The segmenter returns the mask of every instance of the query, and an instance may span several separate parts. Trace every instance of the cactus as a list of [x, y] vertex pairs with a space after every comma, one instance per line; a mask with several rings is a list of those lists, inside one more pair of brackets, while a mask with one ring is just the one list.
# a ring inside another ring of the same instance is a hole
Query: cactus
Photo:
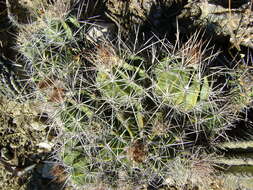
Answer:
[[216, 170], [216, 175], [218, 179], [221, 178], [223, 179], [223, 187], [227, 189], [234, 189], [239, 188], [252, 189], [252, 177], [253, 173], [252, 150], [252, 140], [247, 141], [232, 141], [220, 143], [217, 143], [216, 148], [218, 149], [216, 155], [211, 158], [211, 162], [212, 162]]
[[[145, 113], [141, 100], [147, 93], [145, 87], [142, 82], [149, 78], [140, 67], [132, 65], [125, 60], [133, 60], [133, 57], [123, 58], [116, 57], [110, 64], [102, 65], [98, 62], [94, 62], [97, 67], [96, 80], [94, 86], [99, 91], [98, 95], [94, 95], [86, 90], [79, 91], [79, 96], [86, 96], [86, 101], [81, 102], [68, 100], [65, 105], [65, 109], [61, 111], [62, 118], [65, 130], [69, 135], [63, 146], [62, 158], [65, 164], [70, 167], [70, 174], [72, 183], [84, 188], [91, 184], [95, 184], [100, 181], [113, 187], [119, 186], [119, 182], [133, 180], [134, 183], [139, 183], [149, 177], [153, 172], [157, 173], [167, 161], [166, 159], [172, 157], [173, 151], [172, 147], [163, 148], [162, 146], [167, 143], [173, 143], [174, 139], [173, 135], [165, 134], [159, 134], [156, 130], [152, 130], [153, 126], [150, 124], [157, 122], [162, 116], [156, 113], [151, 122], [148, 118], [150, 114]], [[139, 173], [144, 176], [137, 180], [133, 178], [134, 173]], [[123, 179], [120, 177], [122, 172], [125, 173]], [[159, 155], [164, 157], [159, 161]]]
[[[57, 121], [59, 132], [57, 143], [60, 147], [57, 156], [63, 164], [65, 171], [60, 170], [64, 176], [58, 176], [62, 181], [66, 179], [78, 189], [87, 189], [94, 186], [106, 189], [135, 189], [140, 185], [146, 184], [155, 188], [165, 185], [181, 189], [208, 189], [214, 180], [214, 176], [252, 174], [251, 141], [244, 142], [244, 147], [239, 147], [240, 142], [235, 143], [225, 141], [229, 138], [229, 130], [233, 128], [235, 123], [242, 120], [241, 113], [245, 107], [250, 105], [252, 97], [251, 68], [241, 69], [214, 68], [210, 64], [215, 57], [213, 49], [209, 50], [203, 41], [198, 40], [200, 33], [194, 35], [184, 44], [176, 44], [172, 47], [167, 45], [165, 39], [138, 50], [139, 35], [133, 45], [129, 41], [125, 45], [120, 38], [112, 39], [114, 35], [107, 35], [110, 24], [104, 23], [81, 22], [72, 14], [75, 10], [66, 12], [67, 4], [72, 3], [81, 7], [87, 6], [85, 12], [79, 14], [90, 14], [87, 8], [94, 3], [98, 6], [104, 3], [99, 1], [90, 4], [89, 1], [83, 3], [64, 1], [55, 1], [56, 6], [51, 5], [46, 2], [45, 13], [32, 12], [32, 16], [37, 16], [33, 23], [21, 22], [15, 22], [20, 31], [17, 37], [17, 47], [25, 62], [28, 76], [27, 81], [35, 86], [34, 92], [39, 102], [44, 102], [57, 109], [58, 115], [54, 116]], [[3, 141], [1, 149], [1, 157], [7, 160], [11, 156], [8, 151], [9, 146], [14, 149], [18, 149], [17, 154], [23, 155], [24, 144], [30, 142], [20, 130], [14, 137], [20, 133], [22, 138], [15, 144], [17, 138], [5, 140], [8, 126], [3, 125]], [[7, 84], [17, 92], [25, 90], [14, 81], [15, 76], [4, 64], [0, 65], [0, 74]], [[97, 24], [99, 29], [105, 27], [101, 34], [93, 35], [97, 27], [89, 27]], [[210, 160], [204, 160], [206, 153], [210, 154]], [[38, 122], [33, 122], [30, 127], [38, 127]], [[6, 88], [0, 88], [1, 93], [6, 93]], [[10, 118], [6, 117], [9, 123], [15, 124]], [[214, 165], [226, 168], [221, 171]], [[36, 6], [32, 11], [41, 11]], [[215, 155], [224, 154], [223, 159]], [[63, 9], [56, 7], [63, 3]], [[245, 177], [244, 181], [251, 182]], [[11, 11], [9, 17], [14, 16]], [[219, 81], [221, 75], [224, 80]], [[10, 141], [9, 145], [3, 144]], [[34, 133], [37, 139], [38, 134]]]
[[[179, 63], [174, 66], [167, 60], [160, 63], [157, 67], [155, 72], [157, 76], [157, 83], [155, 91], [157, 95], [162, 97], [163, 103], [167, 103], [173, 107], [176, 107], [182, 111], [186, 112], [190, 111], [195, 108], [202, 103], [202, 105], [204, 101], [207, 102], [209, 97], [211, 93], [212, 88], [209, 82], [207, 77], [201, 78], [201, 73], [196, 69], [188, 67], [182, 66]], [[200, 105], [204, 107], [206, 106]]]
[[231, 102], [232, 100], [234, 105], [234, 109], [239, 110], [241, 110], [246, 107], [250, 105], [252, 101], [253, 94], [252, 83], [252, 71], [251, 67], [244, 65], [243, 66], [239, 66], [239, 67], [234, 69], [234, 71], [230, 72], [232, 77], [235, 79], [231, 81], [230, 82], [231, 88], [234, 88], [230, 91], [233, 96]]
[[[145, 91], [143, 87], [137, 83], [135, 78], [140, 77], [140, 73], [144, 73], [140, 68], [132, 66], [119, 60], [119, 64], [121, 63], [122, 65], [115, 65], [108, 71], [104, 71], [102, 70], [98, 71], [96, 79], [97, 87], [102, 93], [104, 98], [108, 99], [114, 105], [118, 106], [118, 108], [123, 107], [133, 107], [133, 113], [136, 109], [136, 118], [137, 124], [140, 129], [143, 128], [143, 117], [141, 113], [142, 111], [142, 105], [140, 104], [141, 98], [145, 95]], [[124, 117], [119, 111], [117, 114], [118, 119], [123, 123]], [[129, 71], [134, 71], [133, 77], [129, 75]], [[131, 132], [129, 130], [130, 134], [131, 136]]]
[[45, 17], [41, 19], [40, 25], [32, 25], [28, 27], [31, 31], [27, 31], [25, 30], [21, 32], [18, 39], [19, 41], [19, 51], [30, 61], [34, 64], [37, 62], [44, 68], [58, 61], [58, 63], [67, 59], [71, 52], [71, 44], [75, 43], [74, 38], [74, 32], [69, 25], [77, 30], [80, 28], [80, 25], [74, 17], [58, 18], [50, 18], [50, 16]]
[[[225, 98], [239, 95], [233, 92], [230, 88], [227, 96], [222, 95], [223, 89], [215, 84], [215, 75], [222, 73], [222, 69], [214, 71], [210, 69], [208, 64], [212, 57], [202, 58], [205, 53], [201, 43], [194, 41], [186, 43], [178, 52], [168, 51], [161, 57], [151, 54], [156, 62], [151, 64], [141, 53], [135, 53], [116, 42], [101, 41], [97, 44], [92, 44], [86, 37], [86, 24], [81, 25], [74, 16], [67, 15], [60, 18], [51, 18], [46, 15], [41, 20], [41, 25], [33, 29], [30, 37], [19, 36], [20, 50], [33, 70], [33, 79], [39, 88], [46, 94], [48, 88], [54, 89], [47, 101], [58, 100], [60, 118], [62, 122], [61, 150], [59, 154], [69, 176], [69, 180], [76, 186], [84, 189], [93, 184], [101, 184], [114, 188], [120, 188], [120, 184], [125, 183], [137, 184], [150, 183], [156, 175], [162, 179], [170, 175], [169, 168], [174, 158], [181, 154], [185, 149], [194, 150], [194, 144], [202, 139], [197, 136], [202, 133], [207, 137], [208, 145], [213, 145], [217, 138], [222, 135], [225, 127], [230, 124], [237, 114], [232, 114], [228, 107], [234, 105], [236, 101], [231, 101]], [[89, 66], [93, 69], [89, 73], [84, 71]], [[192, 133], [196, 134], [196, 139], [189, 138]], [[152, 50], [145, 48], [148, 55]], [[235, 82], [234, 86], [238, 87], [237, 81]], [[229, 82], [225, 81], [224, 86]]]
[[[70, 178], [73, 184], [84, 188], [99, 182], [118, 188], [122, 180], [130, 182], [137, 169], [140, 173], [139, 179], [131, 183], [148, 183], [153, 174], [157, 175], [162, 178], [166, 177], [169, 163], [182, 151], [187, 144], [191, 144], [183, 134], [194, 124], [209, 135], [212, 142], [219, 134], [219, 130], [224, 130], [224, 126], [230, 122], [226, 117], [227, 112], [219, 113], [222, 107], [212, 97], [221, 95], [215, 89], [212, 75], [205, 75], [201, 69], [202, 65], [196, 66], [188, 66], [177, 60], [173, 60], [173, 56], [170, 55], [157, 63], [153, 70], [154, 76], [147, 74], [147, 70], [144, 69], [145, 59], [138, 56], [124, 56], [115, 50], [112, 45], [104, 44], [90, 55], [90, 60], [96, 68], [95, 81], [90, 85], [98, 91], [94, 94], [80, 87], [77, 91], [77, 97], [83, 96], [83, 100], [79, 101], [68, 100], [65, 104], [65, 109], [61, 110], [64, 127], [67, 133], [61, 156], [63, 161], [69, 168]], [[150, 98], [155, 104], [148, 108], [142, 100], [146, 97]], [[169, 115], [162, 109], [164, 105], [177, 113]], [[183, 118], [181, 130], [177, 125], [178, 116]], [[126, 171], [123, 179], [120, 175]], [[137, 59], [140, 64], [133, 64]], [[188, 91], [183, 90], [188, 86]], [[220, 97], [214, 97], [219, 100]]]
[[[58, 103], [63, 101], [64, 98], [67, 98], [67, 94], [72, 94], [71, 90], [75, 91], [76, 85], [85, 84], [90, 83], [83, 77], [85, 74], [87, 69], [83, 54], [86, 50], [87, 47], [91, 48], [91, 45], [86, 38], [84, 33], [87, 28], [86, 24], [81, 24], [75, 16], [67, 14], [58, 17], [52, 16], [52, 12], [48, 12], [39, 18], [38, 22], [32, 24], [22, 29], [18, 37], [18, 49], [26, 63], [26, 67], [29, 72], [29, 83], [33, 83], [37, 87], [33, 92], [36, 96], [36, 98]], [[76, 80], [72, 80], [74, 76]]]

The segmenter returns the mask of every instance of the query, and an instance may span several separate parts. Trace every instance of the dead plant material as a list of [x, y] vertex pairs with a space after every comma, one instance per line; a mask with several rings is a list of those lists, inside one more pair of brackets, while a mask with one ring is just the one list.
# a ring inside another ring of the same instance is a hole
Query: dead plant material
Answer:
[[65, 93], [65, 89], [56, 87], [54, 87], [49, 97], [49, 101], [54, 102], [62, 102], [64, 99]]
[[53, 81], [51, 79], [47, 78], [48, 79], [43, 80], [38, 83], [38, 88], [40, 89], [44, 89], [49, 88], [54, 85]]
[[130, 160], [132, 160], [138, 163], [140, 163], [144, 162], [147, 156], [147, 148], [142, 140], [138, 139], [140, 140], [136, 140], [132, 145], [131, 144], [127, 151], [128, 153], [128, 157], [129, 155]]
[[200, 41], [193, 43], [189, 42], [184, 45], [180, 51], [182, 53], [182, 57], [185, 58], [185, 65], [193, 66], [195, 65], [199, 65], [201, 63], [203, 55], [202, 49], [203, 45], [203, 43], [200, 39]]
[[56, 165], [52, 168], [51, 173], [54, 177], [55, 176], [54, 182], [55, 181], [57, 183], [63, 183], [67, 180], [68, 176], [68, 175], [65, 169], [62, 165]]
[[198, 67], [204, 61], [208, 58], [207, 52], [207, 48], [208, 42], [202, 40], [203, 36], [203, 33], [202, 35], [200, 30], [199, 32], [194, 33], [188, 40], [188, 41], [181, 45], [179, 41], [179, 49], [177, 50], [178, 54], [177, 52], [178, 57], [181, 57], [182, 59], [183, 64], [186, 66]]
[[101, 66], [104, 68], [109, 68], [118, 64], [122, 62], [119, 57], [118, 57], [116, 52], [112, 45], [108, 43], [104, 43], [96, 46], [96, 48], [95, 53], [90, 53], [90, 61], [94, 63], [95, 65], [99, 67]]
[[54, 79], [51, 77], [49, 77], [39, 82], [38, 85], [37, 85], [40, 90], [45, 93], [46, 96], [50, 102], [55, 102], [59, 103], [63, 101], [64, 101], [65, 94], [65, 90], [63, 86], [63, 84], [60, 80]]

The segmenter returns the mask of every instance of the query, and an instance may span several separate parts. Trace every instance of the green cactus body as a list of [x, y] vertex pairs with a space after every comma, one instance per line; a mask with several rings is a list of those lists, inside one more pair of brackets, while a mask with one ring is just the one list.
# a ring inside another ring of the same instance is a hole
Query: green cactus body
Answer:
[[[95, 137], [90, 141], [86, 141], [84, 137], [79, 140], [74, 137], [69, 139], [69, 143], [67, 142], [64, 146], [65, 153], [62, 156], [63, 162], [70, 167], [70, 173], [72, 182], [79, 186], [83, 186], [96, 183], [101, 181], [112, 186], [117, 186], [120, 172], [125, 171], [132, 173], [137, 169], [143, 172], [147, 170], [157, 172], [164, 167], [169, 160], [167, 159], [173, 157], [175, 151], [168, 145], [175, 143], [174, 136], [166, 133], [160, 134], [154, 134], [150, 131], [145, 141], [141, 132], [145, 131], [147, 123], [140, 98], [146, 93], [143, 87], [133, 80], [124, 69], [117, 68], [117, 70], [113, 68], [112, 71], [98, 71], [97, 76], [97, 81], [98, 88], [101, 92], [102, 100], [110, 102], [108, 99], [113, 100], [112, 104], [116, 104], [115, 114], [109, 116], [114, 118], [112, 124], [108, 123], [98, 123], [103, 128], [101, 132], [95, 134], [90, 130], [94, 125], [92, 114], [87, 114], [84, 108], [79, 109], [80, 116], [86, 118], [86, 115], [91, 115], [89, 119], [80, 124], [84, 127], [80, 130], [85, 130], [85, 134], [89, 134], [88, 138]], [[77, 115], [67, 111], [65, 118], [69, 118], [69, 125], [66, 121], [66, 127], [74, 125]], [[133, 106], [126, 110], [120, 110], [121, 106], [128, 107], [129, 102]], [[153, 120], [161, 120], [159, 113]], [[111, 80], [110, 75], [113, 71], [113, 77], [116, 77], [116, 80]], [[146, 163], [145, 160], [150, 156], [150, 160]], [[156, 158], [159, 154], [163, 159]], [[170, 148], [163, 147], [165, 144]], [[76, 134], [72, 129], [71, 133]], [[88, 112], [92, 111], [90, 108]], [[131, 67], [126, 66], [131, 69]]]
[[[65, 18], [58, 19], [52, 18], [45, 16], [45, 18], [41, 18], [41, 24], [38, 23], [30, 26], [32, 32], [28, 31], [24, 31], [24, 36], [19, 36], [18, 40], [19, 42], [19, 50], [31, 63], [34, 68], [47, 72], [54, 67], [58, 67], [62, 68], [64, 67], [63, 63], [72, 61], [74, 56], [72, 51], [71, 51], [73, 43], [76, 43], [76, 40], [79, 40], [78, 36], [82, 31], [80, 25], [75, 17], [68, 16]], [[75, 31], [79, 30], [79, 32]]]
[[141, 97], [144, 93], [144, 89], [133, 81], [133, 79], [129, 76], [128, 76], [126, 72], [120, 70], [120, 68], [116, 68], [114, 72], [113, 68], [111, 72], [104, 72], [102, 71], [98, 72], [97, 77], [97, 82], [103, 93], [106, 97], [114, 99], [115, 102], [120, 103], [126, 103], [131, 97], [135, 98], [137, 95], [137, 97]]
[[200, 73], [193, 68], [187, 67], [179, 67], [171, 66], [171, 68], [166, 69], [165, 67], [167, 62], [162, 62], [157, 66], [155, 73], [157, 78], [157, 82], [155, 90], [156, 94], [161, 97], [163, 102], [167, 103], [173, 107], [178, 107], [181, 111], [186, 112], [193, 110], [196, 107], [202, 102], [206, 101], [207, 103], [211, 89], [207, 77], [200, 78]]
[[88, 156], [84, 154], [82, 154], [82, 151], [76, 147], [70, 148], [65, 147], [65, 149], [66, 153], [63, 153], [62, 158], [63, 156], [63, 162], [68, 166], [70, 166], [70, 174], [71, 178], [76, 185], [80, 185], [80, 186], [84, 184], [93, 183], [95, 179], [95, 175], [90, 175], [91, 173], [95, 173], [95, 172], [91, 164], [92, 164], [92, 162]]
[[221, 143], [216, 146], [222, 149], [253, 149], [253, 141], [251, 140], [247, 141], [236, 141], [236, 142], [234, 141]]
[[89, 100], [89, 101], [85, 102], [81, 102], [77, 100], [73, 97], [69, 97], [65, 99], [63, 107], [63, 109], [59, 110], [59, 113], [64, 124], [64, 129], [70, 132], [76, 133], [81, 132], [90, 126], [96, 131], [96, 127], [97, 129], [101, 128], [101, 127], [103, 120], [102, 118], [97, 118], [95, 112], [97, 111], [95, 105], [94, 105], [96, 102], [94, 98], [90, 93], [86, 91], [82, 91], [82, 92], [78, 91], [77, 93], [82, 96]]
[[63, 120], [65, 125], [65, 129], [69, 129], [68, 130], [77, 132], [77, 130], [81, 130], [82, 131], [85, 124], [88, 123], [88, 118], [86, 113], [81, 110], [78, 109], [74, 107], [73, 108], [69, 107], [71, 108], [66, 108], [69, 110], [62, 111], [61, 115], [62, 119]]
[[[104, 145], [102, 144], [98, 144], [94, 147], [90, 146], [78, 146], [78, 144], [74, 145], [71, 143], [76, 140], [72, 139], [69, 143], [66, 144], [64, 149], [65, 153], [62, 154], [63, 161], [66, 165], [70, 167], [70, 174], [72, 182], [76, 185], [80, 187], [87, 185], [97, 183], [104, 174], [105, 176], [107, 171], [102, 171], [108, 167], [112, 167], [110, 172], [118, 171], [124, 165], [128, 165], [127, 160], [125, 155], [124, 157], [124, 151], [125, 143], [121, 143], [117, 140], [109, 139], [108, 138]], [[110, 176], [117, 178], [117, 174]]]
[[[134, 116], [136, 120], [138, 126], [140, 130], [144, 127], [143, 120], [142, 110], [143, 110], [142, 106], [140, 102], [141, 98], [145, 95], [145, 90], [143, 87], [136, 83], [135, 78], [138, 74], [138, 77], [143, 77], [145, 73], [137, 67], [136, 68], [126, 63], [122, 63], [122, 67], [118, 66], [113, 67], [107, 71], [98, 71], [97, 75], [96, 80], [98, 87], [101, 91], [105, 99], [109, 99], [112, 104], [116, 104], [122, 106], [133, 107]], [[128, 128], [129, 123], [126, 124], [124, 121], [124, 117], [122, 113], [117, 113], [117, 117], [119, 121], [121, 121], [128, 131], [131, 137], [133, 138], [133, 135], [129, 127]], [[130, 76], [128, 72], [135, 70], [134, 76]]]
[[[240, 179], [245, 177], [252, 178], [253, 174], [253, 152], [252, 154], [253, 146], [252, 141], [233, 141], [229, 142], [226, 142], [217, 144], [216, 147], [220, 150], [218, 151], [223, 155], [216, 158], [213, 158], [213, 161], [218, 169], [219, 170], [223, 172], [223, 174], [236, 176]], [[252, 184], [252, 179], [251, 182]]]

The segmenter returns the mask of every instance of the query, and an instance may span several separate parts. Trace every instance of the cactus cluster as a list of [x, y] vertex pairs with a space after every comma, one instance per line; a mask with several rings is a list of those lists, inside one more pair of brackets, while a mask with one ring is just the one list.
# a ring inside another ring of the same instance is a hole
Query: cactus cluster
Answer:
[[[63, 124], [59, 127], [63, 134], [58, 137], [60, 141], [60, 158], [64, 165], [70, 181], [77, 188], [86, 189], [94, 184], [104, 184], [108, 187], [122, 189], [129, 189], [138, 184], [150, 184], [155, 178], [164, 179], [171, 175], [171, 169], [175, 158], [187, 158], [183, 151], [194, 151], [194, 146], [207, 147], [208, 151], [214, 151], [215, 144], [225, 136], [226, 129], [230, 127], [239, 118], [241, 109], [249, 104], [253, 91], [245, 86], [245, 77], [240, 73], [223, 68], [212, 68], [211, 63], [215, 56], [208, 56], [208, 51], [201, 42], [191, 39], [179, 48], [174, 49], [161, 42], [153, 46], [149, 46], [136, 53], [119, 39], [114, 41], [102, 40], [96, 43], [90, 41], [86, 33], [91, 24], [79, 22], [75, 16], [67, 14], [59, 18], [53, 18], [45, 14], [27, 31], [23, 28], [18, 39], [20, 52], [23, 56], [31, 72], [31, 80], [37, 88], [37, 97], [49, 102], [57, 103], [58, 116]], [[151, 53], [156, 46], [163, 46], [159, 56]], [[230, 109], [237, 107], [238, 101], [243, 105], [235, 111]], [[147, 54], [152, 54], [152, 60], [147, 58]], [[217, 80], [222, 77], [226, 79], [222, 82]], [[241, 98], [242, 93], [247, 97]]]
[[[89, 78], [81, 78], [80, 73], [74, 70], [80, 68], [72, 66], [74, 55], [61, 53], [63, 59], [70, 58], [70, 62], [60, 60], [59, 64], [66, 63], [65, 67], [70, 68], [76, 75], [66, 72], [72, 85], [71, 94], [62, 102], [63, 106], [59, 112], [61, 118], [64, 124], [63, 129], [65, 133], [61, 138], [63, 139], [61, 157], [66, 166], [66, 170], [69, 172], [72, 183], [80, 187], [85, 188], [92, 184], [102, 183], [117, 188], [124, 184], [140, 184], [147, 183], [157, 176], [164, 179], [169, 173], [169, 163], [184, 149], [194, 144], [193, 140], [199, 141], [191, 138], [189, 134], [203, 131], [208, 136], [207, 143], [215, 143], [215, 139], [221, 134], [222, 130], [235, 119], [235, 115], [229, 111], [220, 112], [226, 104], [233, 104], [225, 99], [227, 95], [222, 95], [222, 88], [215, 85], [215, 75], [208, 68], [208, 58], [197, 64], [186, 64], [181, 57], [175, 57], [172, 53], [166, 52], [164, 57], [159, 60], [152, 66], [147, 68], [149, 64], [146, 58], [132, 52], [124, 52], [124, 47], [119, 50], [115, 49], [115, 44], [106, 41], [93, 47], [86, 58], [78, 60], [81, 64], [90, 64], [93, 69]], [[53, 50], [49, 50], [48, 59], [54, 58]], [[71, 33], [63, 33], [64, 41], [69, 38]], [[61, 49], [74, 45], [65, 43]], [[57, 69], [53, 64], [46, 67], [50, 69]], [[73, 40], [78, 42], [78, 33]]]

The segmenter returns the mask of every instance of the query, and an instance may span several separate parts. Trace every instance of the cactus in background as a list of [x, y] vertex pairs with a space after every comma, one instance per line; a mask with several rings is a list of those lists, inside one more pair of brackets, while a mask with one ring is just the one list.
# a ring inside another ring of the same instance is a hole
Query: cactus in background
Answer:
[[253, 94], [253, 90], [252, 86], [253, 82], [252, 73], [252, 69], [251, 67], [246, 65], [241, 65], [243, 66], [238, 66], [238, 68], [235, 68], [234, 71], [231, 71], [230, 74], [233, 79], [234, 80], [229, 81], [229, 85], [231, 86], [231, 101], [232, 101], [234, 105], [233, 109], [239, 111], [248, 106], [251, 105], [252, 101]]
[[33, 22], [35, 22], [43, 10], [44, 9], [49, 7], [52, 3], [48, 1], [44, 0], [39, 0], [29, 1], [31, 0], [26, 1], [8, 0], [6, 0], [7, 10], [9, 19], [12, 23], [18, 27], [25, 27]]
[[216, 155], [211, 158], [211, 162], [212, 162], [216, 170], [216, 175], [218, 179], [222, 179], [224, 189], [235, 189], [239, 188], [248, 189], [252, 189], [253, 182], [252, 178], [253, 172], [252, 148], [253, 148], [252, 144], [252, 140], [241, 140], [237, 141], [232, 141], [220, 143], [217, 143], [216, 148], [218, 149]]
[[24, 96], [25, 94], [29, 94], [29, 90], [27, 83], [26, 85], [23, 78], [23, 80], [19, 78], [25, 77], [21, 65], [13, 64], [11, 61], [4, 57], [0, 57], [0, 77], [1, 83], [0, 92], [0, 96], [4, 96], [6, 98], [10, 99], [14, 99], [18, 101], [24, 100], [25, 99]]

